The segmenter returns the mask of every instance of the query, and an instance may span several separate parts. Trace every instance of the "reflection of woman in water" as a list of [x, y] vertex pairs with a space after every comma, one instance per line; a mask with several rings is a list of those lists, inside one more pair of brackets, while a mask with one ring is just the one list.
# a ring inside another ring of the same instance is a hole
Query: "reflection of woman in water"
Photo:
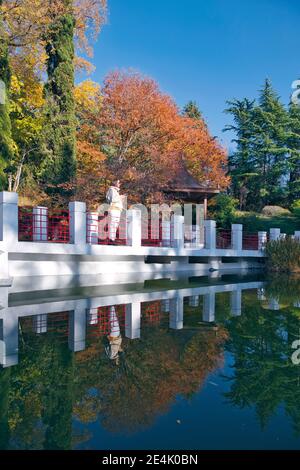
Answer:
[[118, 317], [114, 306], [109, 306], [108, 317], [109, 334], [107, 337], [109, 344], [105, 349], [106, 354], [109, 359], [115, 362], [116, 365], [119, 365], [119, 353], [123, 353], [122, 344], [122, 339]]

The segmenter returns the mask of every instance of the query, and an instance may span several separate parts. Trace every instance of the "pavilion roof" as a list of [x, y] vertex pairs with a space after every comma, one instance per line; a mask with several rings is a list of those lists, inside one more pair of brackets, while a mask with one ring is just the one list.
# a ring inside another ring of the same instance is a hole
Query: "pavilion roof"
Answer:
[[209, 180], [200, 182], [190, 174], [185, 165], [182, 165], [173, 181], [171, 182], [169, 187], [167, 191], [170, 192], [180, 192], [197, 193], [214, 194], [218, 194], [220, 191], [220, 189], [214, 185]]

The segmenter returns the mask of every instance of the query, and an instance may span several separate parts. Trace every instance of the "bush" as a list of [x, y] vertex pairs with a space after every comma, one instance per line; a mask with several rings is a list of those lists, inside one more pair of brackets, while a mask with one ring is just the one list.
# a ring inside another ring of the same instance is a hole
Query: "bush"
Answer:
[[259, 215], [251, 212], [244, 213], [238, 212], [236, 212], [234, 218], [233, 223], [242, 224], [243, 226], [243, 230], [246, 232], [253, 232], [264, 231], [265, 229], [265, 225], [264, 221], [262, 221]]
[[291, 214], [289, 210], [280, 206], [266, 206], [262, 209], [261, 213], [266, 216], [273, 217], [279, 216], [290, 215]]
[[295, 201], [294, 202], [291, 207], [293, 215], [297, 217], [298, 218], [300, 218], [300, 201], [299, 199]]
[[267, 261], [268, 268], [274, 271], [283, 272], [300, 272], [300, 241], [289, 236], [284, 239], [281, 239], [267, 243], [266, 249]]
[[239, 202], [234, 198], [228, 195], [224, 194], [220, 194], [216, 196], [216, 197], [209, 201], [209, 217], [217, 222], [217, 225], [221, 226], [222, 228], [226, 228], [230, 226], [233, 221], [235, 213], [236, 208]]

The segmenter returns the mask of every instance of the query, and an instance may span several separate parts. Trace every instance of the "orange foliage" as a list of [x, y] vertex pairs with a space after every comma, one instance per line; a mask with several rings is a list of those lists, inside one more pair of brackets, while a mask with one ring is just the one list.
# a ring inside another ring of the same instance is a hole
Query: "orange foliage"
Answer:
[[183, 133], [182, 142], [184, 142], [184, 153], [186, 165], [191, 174], [200, 181], [207, 182], [212, 186], [220, 189], [224, 189], [230, 184], [230, 178], [226, 175], [227, 159], [227, 154], [215, 138], [211, 137], [204, 121], [192, 119], [188, 117], [182, 117]]
[[103, 109], [98, 118], [99, 125], [104, 131], [102, 141], [102, 145], [109, 148], [108, 166], [114, 174], [122, 178], [125, 182], [130, 194], [139, 198], [159, 190], [174, 174], [178, 165], [178, 156], [171, 144], [175, 140], [178, 129], [178, 109], [170, 98], [160, 92], [157, 85], [153, 80], [143, 77], [136, 73], [112, 72], [105, 80], [103, 90]]
[[100, 129], [99, 140], [100, 148], [107, 154], [106, 167], [112, 178], [119, 177], [133, 200], [150, 201], [154, 194], [156, 199], [162, 198], [162, 189], [170, 185], [183, 161], [194, 176], [200, 181], [210, 181], [213, 186], [223, 188], [227, 186], [229, 181], [225, 174], [226, 168], [226, 153], [216, 141], [210, 135], [204, 121], [190, 118], [181, 115], [178, 108], [172, 99], [160, 91], [156, 82], [135, 72], [124, 72], [116, 71], [109, 74], [105, 80], [102, 93], [101, 109], [99, 113], [93, 113], [88, 110], [84, 113], [87, 121], [95, 128]]

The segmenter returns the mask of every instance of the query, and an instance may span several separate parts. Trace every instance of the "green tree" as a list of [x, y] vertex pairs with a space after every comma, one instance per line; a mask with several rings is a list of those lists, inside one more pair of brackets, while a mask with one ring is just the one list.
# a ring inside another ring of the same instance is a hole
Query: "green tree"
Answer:
[[230, 228], [231, 224], [233, 221], [238, 201], [231, 196], [226, 194], [220, 194], [209, 201], [209, 217], [216, 221], [218, 226], [224, 228]]
[[44, 367], [44, 398], [43, 423], [47, 426], [45, 434], [44, 449], [59, 450], [66, 450], [71, 449], [72, 427], [72, 392], [73, 370], [73, 356], [65, 344], [59, 344], [53, 334], [51, 344], [49, 341], [47, 352], [43, 362]]
[[48, 80], [45, 86], [46, 109], [45, 116], [47, 123], [43, 133], [43, 137], [45, 156], [41, 175], [47, 187], [49, 192], [57, 192], [56, 186], [62, 184], [71, 182], [74, 178], [76, 173], [76, 125], [74, 95], [74, 35], [75, 21], [72, 6], [72, 0], [65, 0], [65, 10], [63, 14], [55, 15], [46, 35], [47, 70]]
[[274, 90], [269, 80], [266, 80], [263, 88], [260, 93], [259, 104], [254, 110], [255, 139], [253, 149], [256, 162], [256, 167], [259, 173], [260, 187], [260, 194], [262, 201], [261, 205], [268, 204], [286, 204], [287, 189], [288, 167], [287, 135], [288, 129], [288, 115], [277, 94]]
[[183, 115], [193, 119], [197, 119], [199, 120], [203, 119], [202, 114], [196, 102], [194, 101], [189, 101], [184, 107], [182, 113]]
[[296, 199], [300, 199], [300, 106], [296, 104], [291, 103], [289, 107], [289, 132], [288, 137], [289, 159], [288, 159], [290, 175], [289, 182], [289, 202], [292, 203]]
[[253, 134], [252, 117], [254, 105], [255, 101], [251, 101], [246, 98], [242, 100], [227, 101], [228, 108], [224, 111], [228, 114], [231, 114], [233, 118], [233, 124], [225, 127], [224, 131], [232, 131], [236, 133], [236, 138], [232, 140], [236, 145], [236, 150], [229, 157], [229, 167], [232, 180], [232, 188], [234, 196], [239, 199], [239, 206], [241, 210], [245, 208], [247, 203], [247, 195], [252, 191], [253, 193], [253, 184], [258, 174], [253, 172], [252, 149]]
[[9, 174], [9, 190], [18, 191], [21, 182], [28, 181], [29, 174], [33, 176], [37, 173], [37, 169], [40, 162], [40, 157], [38, 145], [38, 140], [43, 128], [43, 107], [44, 103], [43, 96], [43, 85], [32, 71], [32, 75], [27, 78], [29, 83], [25, 83], [15, 75], [12, 76], [10, 95], [10, 113], [12, 128], [12, 134], [15, 144], [15, 152], [14, 157], [7, 170]]
[[[14, 143], [11, 134], [11, 124], [9, 112], [9, 93], [11, 78], [11, 71], [9, 61], [9, 52], [3, 22], [0, 15], [0, 189], [3, 189], [6, 185], [6, 181], [5, 168], [9, 165], [14, 153]], [[0, 9], [3, 4], [3, 0], [0, 0]]]
[[241, 101], [237, 100], [230, 102], [226, 112], [233, 116], [234, 124], [225, 127], [225, 131], [230, 130], [236, 133], [237, 138], [232, 140], [237, 144], [237, 148], [230, 158], [230, 173], [232, 177], [234, 194], [239, 197], [241, 209], [250, 209], [257, 210], [267, 204], [276, 204], [287, 205], [289, 169], [289, 161], [288, 140], [290, 119], [288, 113], [273, 88], [269, 80], [267, 79], [260, 93], [258, 103], [245, 99]]
[[60, 335], [51, 333], [39, 336], [27, 330], [23, 324], [21, 328], [22, 334], [20, 344], [20, 350], [19, 363], [16, 367], [0, 370], [0, 449], [12, 448], [23, 449], [55, 449], [66, 450], [72, 447], [72, 416], [73, 372], [73, 354], [66, 343]]

